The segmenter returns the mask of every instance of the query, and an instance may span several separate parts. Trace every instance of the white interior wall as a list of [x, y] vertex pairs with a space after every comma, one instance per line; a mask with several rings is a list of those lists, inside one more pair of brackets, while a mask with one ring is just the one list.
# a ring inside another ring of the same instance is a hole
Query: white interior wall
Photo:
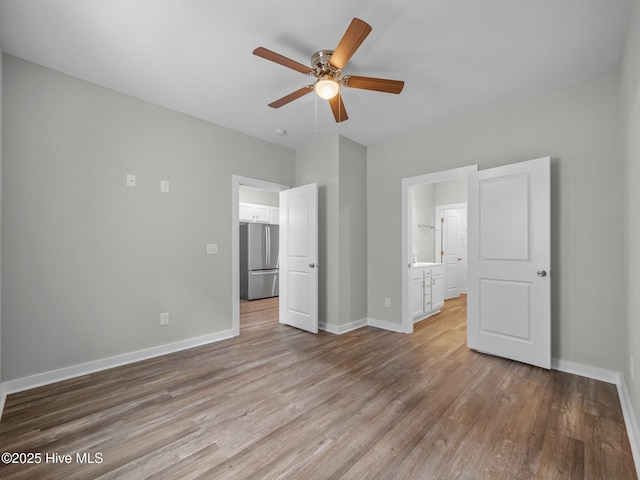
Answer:
[[460, 179], [444, 182], [439, 182], [435, 184], [436, 192], [435, 190], [436, 205], [441, 205], [465, 203], [467, 202], [467, 179]]
[[339, 313], [338, 324], [342, 326], [355, 323], [359, 325], [367, 320], [367, 237], [366, 152], [365, 147], [343, 136], [339, 136], [339, 253], [339, 280], [340, 284], [339, 301]]
[[319, 251], [319, 327], [336, 332], [342, 326], [361, 321], [366, 322], [367, 289], [366, 258], [367, 245], [366, 212], [366, 148], [344, 137], [337, 135], [318, 140], [313, 144], [296, 151], [296, 186], [312, 183], [318, 183]]
[[326, 324], [337, 324], [339, 316], [339, 183], [339, 136], [331, 136], [320, 140], [302, 149], [296, 150], [295, 169], [295, 185], [300, 186], [312, 183], [318, 183], [318, 308], [319, 322], [322, 328], [326, 328]]
[[[631, 379], [628, 358], [615, 360], [612, 350], [626, 337], [627, 353], [640, 358], [638, 321], [640, 309], [637, 298], [632, 293], [640, 283], [638, 253], [629, 245], [636, 245], [640, 239], [638, 214], [632, 205], [639, 205], [634, 181], [640, 169], [637, 137], [632, 134], [638, 130], [639, 39], [638, 2], [634, 0], [634, 9], [623, 69], [623, 119], [625, 123], [625, 176], [627, 180], [625, 201], [626, 239], [625, 257], [629, 267], [625, 269], [621, 258], [613, 258], [600, 274], [604, 284], [611, 285], [602, 292], [595, 292], [580, 280], [604, 246], [609, 250], [623, 228], [614, 225], [612, 229], [593, 229], [593, 218], [603, 218], [607, 212], [623, 207], [615, 190], [622, 182], [615, 177], [616, 168], [614, 132], [616, 121], [610, 122], [612, 115], [610, 105], [616, 104], [614, 91], [615, 73], [529, 99], [500, 106], [478, 115], [370, 148], [368, 166], [368, 234], [371, 239], [388, 220], [387, 229], [396, 222], [398, 202], [399, 178], [474, 163], [483, 168], [548, 154], [553, 156], [553, 196], [559, 211], [554, 216], [554, 356], [615, 369], [624, 369], [636, 409], [640, 409], [640, 392], [637, 380]], [[129, 99], [125, 101], [119, 95], [73, 79], [63, 79], [59, 74], [38, 72], [39, 67], [19, 65], [21, 61], [11, 58], [7, 61], [22, 73], [10, 72], [12, 92], [18, 77], [25, 82], [20, 97], [40, 86], [51, 87], [72, 104], [57, 103], [66, 123], [59, 129], [78, 127], [69, 113], [78, 114], [94, 123], [83, 131], [91, 133], [88, 145], [75, 145], [85, 140], [73, 130], [57, 137], [51, 134], [53, 117], [32, 102], [24, 115], [15, 115], [16, 100], [9, 106], [11, 121], [26, 122], [28, 132], [0, 150], [10, 150], [9, 170], [13, 181], [16, 143], [20, 143], [20, 159], [29, 164], [23, 170], [35, 169], [37, 185], [33, 186], [23, 178], [16, 188], [23, 188], [26, 195], [46, 184], [36, 169], [48, 166], [44, 159], [52, 146], [60, 158], [69, 151], [83, 151], [79, 158], [102, 159], [110, 141], [143, 150], [146, 142], [155, 141], [155, 134], [168, 131], [162, 124], [176, 122], [172, 127], [196, 136], [201, 142], [198, 149], [208, 153], [194, 155], [186, 165], [218, 176], [205, 166], [208, 158], [218, 162], [224, 155], [239, 162], [237, 170], [225, 164], [223, 169], [250, 175], [255, 164], [251, 159], [259, 151], [262, 160], [266, 148], [269, 161], [261, 176], [282, 183], [293, 183], [285, 171], [291, 152], [176, 114]], [[394, 253], [384, 254], [384, 250], [394, 251], [396, 233], [392, 232], [378, 240], [370, 239], [368, 247], [368, 281], [369, 315], [381, 317], [393, 322], [396, 313], [393, 308], [386, 312], [380, 308], [379, 296], [397, 296]], [[102, 132], [100, 113], [107, 113], [108, 119], [118, 118], [131, 109], [160, 112], [161, 119], [149, 130], [135, 132], [147, 136], [137, 142], [121, 131]], [[63, 339], [69, 325], [57, 322], [64, 310], [82, 310], [91, 300], [83, 299], [78, 307], [72, 302], [74, 289], [68, 289], [67, 305], [38, 297], [36, 302], [48, 305], [33, 308], [41, 313], [37, 321], [52, 320], [42, 331], [61, 326], [62, 333], [53, 335], [54, 343], [63, 349], [66, 345]], [[31, 237], [20, 258], [30, 265], [21, 275], [12, 260], [8, 274], [3, 270], [2, 280], [8, 285], [7, 278], [22, 280], [32, 269], [33, 259], [48, 248]], [[614, 305], [624, 287], [615, 277], [625, 270], [626, 325], [621, 330], [617, 324], [598, 324], [595, 318], [604, 313], [615, 320], [621, 312]], [[25, 368], [8, 371], [4, 364], [8, 356], [5, 348], [0, 351], [2, 380], [42, 369], [50, 349]], [[9, 306], [2, 304], [0, 348], [7, 343], [5, 332], [28, 339], [29, 335], [12, 321], [7, 323], [5, 311], [16, 314], [16, 301]], [[110, 168], [118, 171], [114, 176], [119, 183], [126, 162], [115, 155], [112, 167], [90, 163], [103, 173]], [[78, 328], [83, 339], [91, 330], [113, 332], [113, 328], [99, 320], [96, 324]], [[37, 138], [36, 126], [49, 127], [47, 145], [37, 142], [29, 148], [31, 138]], [[40, 269], [49, 279], [57, 269], [45, 260]], [[105, 311], [112, 314], [109, 299], [103, 298], [93, 304], [92, 308], [106, 307]], [[135, 292], [147, 294], [158, 285], [146, 286], [140, 281]], [[401, 158], [399, 172], [390, 172], [398, 163], [381, 164], [389, 158]], [[153, 171], [151, 155], [159, 150], [149, 149], [144, 168]], [[593, 298], [594, 293], [600, 300], [591, 314], [586, 299]], [[83, 250], [83, 258], [99, 262], [98, 255]], [[214, 142], [206, 141], [200, 135], [203, 131], [216, 137]], [[126, 341], [114, 351], [124, 351], [133, 346]], [[465, 145], [457, 145], [454, 136], [465, 136]], [[70, 170], [66, 167], [52, 177], [57, 180]], [[211, 233], [211, 225], [198, 210], [198, 215]], [[93, 357], [72, 350], [79, 360]], [[91, 188], [81, 192], [84, 199], [91, 199]], [[88, 187], [105, 188], [93, 178]], [[16, 235], [12, 235], [9, 251], [14, 252]], [[9, 211], [10, 223], [16, 222], [16, 211]], [[52, 222], [44, 222], [50, 233], [56, 230]], [[79, 176], [84, 180], [90, 173], [83, 169]], [[164, 155], [160, 155], [165, 166], [172, 164]], [[242, 144], [240, 155], [234, 155], [234, 148]], [[68, 364], [72, 359], [61, 359], [56, 365]], [[21, 302], [35, 295], [28, 290]], [[602, 334], [602, 347], [593, 340]], [[54, 112], [56, 108], [52, 101], [46, 108]], [[413, 145], [401, 145], [407, 138], [412, 140]], [[163, 231], [159, 222], [153, 226], [158, 232]], [[2, 244], [2, 255], [5, 260], [7, 247]], [[218, 280], [203, 282], [215, 287]], [[88, 100], [87, 108], [83, 109], [78, 105]], [[38, 345], [38, 333], [30, 332]], [[20, 126], [12, 124], [9, 129], [13, 132]], [[34, 91], [35, 98], [41, 99], [41, 92]], [[117, 99], [115, 109], [107, 104]], [[90, 276], [100, 271], [86, 269]], [[36, 282], [34, 289], [42, 288], [42, 282]], [[121, 229], [119, 234], [128, 235], [132, 233]], [[74, 208], [73, 203], [66, 201], [65, 205]], [[27, 316], [27, 325], [31, 325], [31, 317]], [[570, 245], [584, 243], [573, 249]], [[144, 251], [144, 241], [138, 244]], [[56, 245], [57, 252], [65, 251]], [[155, 318], [157, 308], [150, 315]], [[225, 314], [224, 306], [218, 313]], [[44, 198], [36, 192], [35, 198]], [[2, 237], [7, 235], [4, 227]]]
[[[609, 221], [604, 229], [599, 221], [622, 208], [622, 184], [618, 108], [618, 73], [613, 73], [526, 99], [497, 106], [487, 111], [373, 146], [368, 147], [367, 179], [368, 197], [368, 316], [393, 325], [401, 322], [401, 179], [476, 164], [482, 169], [547, 156], [552, 157], [552, 348], [552, 354], [556, 358], [618, 371], [623, 368], [619, 351], [625, 337], [622, 319], [623, 255], [615, 254], [599, 264], [598, 273], [599, 282], [592, 282], [594, 258], [601, 258], [602, 252], [621, 252], [623, 224]], [[386, 297], [391, 298], [391, 308], [385, 308], [381, 300]]]
[[411, 252], [418, 262], [435, 262], [435, 235], [436, 227], [435, 223], [436, 187], [437, 183], [412, 186], [411, 191], [411, 200], [412, 238], [413, 246]]
[[[4, 59], [4, 97], [2, 259], [2, 326], [3, 382], [215, 333], [232, 331], [231, 254], [231, 175], [252, 176], [283, 185], [294, 184], [294, 152], [109, 90], [6, 55]], [[170, 312], [170, 325], [160, 328], [159, 317], [162, 312]], [[218, 243], [218, 255], [206, 255], [206, 243]], [[126, 174], [136, 174], [136, 188], [125, 186]], [[160, 180], [170, 180], [170, 193], [160, 193]]]
[[239, 202], [277, 207], [279, 206], [279, 193], [268, 191], [251, 187], [241, 186], [239, 188]]
[[[640, 243], [640, 189], [638, 185], [640, 178], [640, 9], [640, 1], [634, 0], [628, 28], [626, 47], [621, 70], [621, 108], [624, 155], [624, 208], [621, 217], [625, 226], [625, 242], [623, 255], [625, 260], [624, 279], [625, 307], [624, 350], [623, 364], [625, 380], [636, 415], [640, 414], [640, 295], [640, 252], [637, 247]], [[631, 371], [631, 357], [634, 361], [634, 372]], [[640, 458], [635, 459], [640, 471]], [[640, 432], [636, 432], [636, 438], [640, 441]]]
[[[3, 163], [2, 159], [3, 145], [2, 147], [3, 131], [3, 126], [2, 122], [3, 112], [3, 99], [4, 95], [3, 82], [3, 59], [4, 55], [0, 47], [0, 265], [2, 265], [2, 246], [1, 242], [2, 234], [2, 210], [3, 212], [2, 203], [2, 167]], [[2, 350], [2, 295], [2, 277], [0, 273], [0, 397], [2, 394], [3, 371], [2, 366], [3, 353]], [[0, 405], [0, 417], [2, 410], [2, 405]]]

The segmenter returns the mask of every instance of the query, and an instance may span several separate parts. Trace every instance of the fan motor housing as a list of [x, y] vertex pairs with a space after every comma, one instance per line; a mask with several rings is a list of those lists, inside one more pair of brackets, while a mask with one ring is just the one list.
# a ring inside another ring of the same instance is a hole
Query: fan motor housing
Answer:
[[332, 56], [335, 50], [320, 50], [312, 55], [311, 60], [311, 66], [315, 71], [317, 76], [333, 72], [335, 73], [336, 69], [330, 65], [331, 56]]

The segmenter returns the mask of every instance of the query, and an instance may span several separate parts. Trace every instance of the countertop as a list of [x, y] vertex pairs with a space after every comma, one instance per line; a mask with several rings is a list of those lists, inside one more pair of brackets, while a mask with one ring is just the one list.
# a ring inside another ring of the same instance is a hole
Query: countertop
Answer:
[[422, 268], [427, 267], [441, 266], [445, 265], [441, 263], [423, 262], [417, 262], [412, 265], [412, 268]]

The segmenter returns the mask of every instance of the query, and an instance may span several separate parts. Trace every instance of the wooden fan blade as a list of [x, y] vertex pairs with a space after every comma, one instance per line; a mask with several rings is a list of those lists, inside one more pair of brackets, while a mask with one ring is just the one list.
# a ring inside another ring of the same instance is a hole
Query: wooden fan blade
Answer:
[[330, 105], [333, 112], [336, 123], [340, 123], [348, 119], [347, 113], [342, 99], [340, 93], [328, 100]]
[[357, 18], [354, 18], [339, 43], [331, 57], [330, 64], [335, 68], [341, 70], [344, 68], [349, 60], [372, 30], [371, 26], [365, 22]]
[[344, 86], [352, 88], [370, 90], [388, 93], [399, 94], [403, 89], [404, 85], [404, 81], [358, 76], [345, 76], [342, 82]]
[[275, 108], [279, 108], [313, 91], [313, 85], [309, 85], [300, 89], [289, 94], [284, 97], [269, 104], [270, 107]]
[[267, 49], [263, 47], [257, 47], [253, 52], [254, 55], [258, 56], [271, 61], [292, 69], [304, 74], [312, 74], [313, 70], [309, 67], [281, 55], [277, 53]]

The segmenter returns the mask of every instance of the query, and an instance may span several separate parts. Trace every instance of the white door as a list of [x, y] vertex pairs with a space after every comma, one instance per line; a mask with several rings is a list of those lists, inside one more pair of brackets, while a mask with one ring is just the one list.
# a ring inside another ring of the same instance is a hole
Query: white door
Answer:
[[444, 278], [445, 286], [444, 290], [445, 299], [455, 298], [460, 296], [459, 281], [459, 265], [462, 260], [461, 253], [459, 252], [460, 240], [460, 211], [449, 209], [444, 210], [441, 218], [442, 228], [442, 252], [441, 261], [445, 266]]
[[469, 175], [468, 220], [468, 346], [472, 349], [549, 369], [551, 359], [550, 302], [550, 158], [546, 157], [534, 160], [476, 172]]
[[318, 219], [317, 185], [315, 183], [280, 192], [280, 273], [279, 322], [314, 333], [318, 332]]

